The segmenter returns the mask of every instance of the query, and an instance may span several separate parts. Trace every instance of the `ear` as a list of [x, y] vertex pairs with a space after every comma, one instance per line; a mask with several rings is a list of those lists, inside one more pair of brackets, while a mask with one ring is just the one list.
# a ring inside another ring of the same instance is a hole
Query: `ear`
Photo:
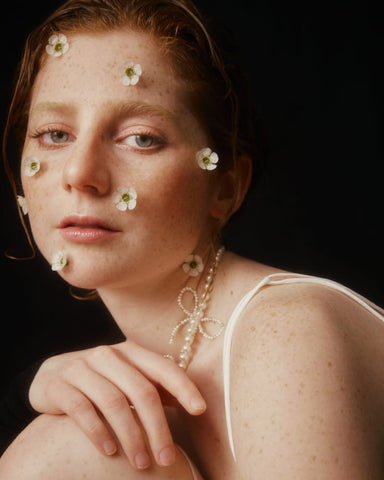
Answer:
[[217, 193], [210, 210], [210, 215], [214, 218], [220, 220], [227, 219], [240, 208], [250, 185], [252, 174], [252, 162], [250, 156], [242, 153], [238, 158], [236, 167], [220, 174], [218, 181]]

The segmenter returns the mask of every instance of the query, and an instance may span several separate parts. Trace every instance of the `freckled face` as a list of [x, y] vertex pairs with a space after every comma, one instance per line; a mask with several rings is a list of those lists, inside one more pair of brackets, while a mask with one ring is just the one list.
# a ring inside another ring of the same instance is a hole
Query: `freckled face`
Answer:
[[[211, 222], [210, 209], [215, 197], [215, 173], [200, 170], [195, 158], [196, 152], [209, 144], [207, 138], [185, 102], [186, 92], [182, 82], [174, 76], [168, 62], [152, 38], [143, 33], [121, 30], [114, 32], [68, 36], [70, 49], [62, 57], [47, 57], [33, 87], [27, 135], [22, 157], [35, 156], [40, 160], [40, 171], [32, 177], [22, 176], [33, 236], [48, 262], [56, 251], [64, 250], [70, 263], [59, 273], [72, 284], [86, 288], [98, 288], [109, 285], [123, 286], [167, 275], [178, 269], [186, 256], [195, 250], [197, 245], [208, 242]], [[133, 210], [119, 211], [114, 202], [116, 191], [121, 187], [137, 191], [137, 204]], [[142, 74], [137, 85], [125, 86], [122, 81], [123, 69], [128, 60], [141, 65]]]

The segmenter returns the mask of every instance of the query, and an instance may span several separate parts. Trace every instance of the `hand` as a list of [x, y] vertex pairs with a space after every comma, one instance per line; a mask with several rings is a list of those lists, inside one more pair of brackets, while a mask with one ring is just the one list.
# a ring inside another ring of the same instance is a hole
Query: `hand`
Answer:
[[149, 449], [157, 463], [164, 466], [172, 464], [175, 459], [175, 448], [166, 418], [162, 400], [173, 398], [192, 415], [198, 415], [204, 412], [206, 407], [205, 401], [194, 384], [183, 370], [173, 362], [130, 341], [110, 346], [102, 346], [82, 351], [68, 353], [52, 357], [44, 362], [32, 382], [29, 394], [31, 404], [34, 409], [42, 413], [65, 414], [71, 417], [101, 452], [111, 456], [118, 450], [118, 442], [133, 466], [140, 469], [148, 467], [151, 463]]

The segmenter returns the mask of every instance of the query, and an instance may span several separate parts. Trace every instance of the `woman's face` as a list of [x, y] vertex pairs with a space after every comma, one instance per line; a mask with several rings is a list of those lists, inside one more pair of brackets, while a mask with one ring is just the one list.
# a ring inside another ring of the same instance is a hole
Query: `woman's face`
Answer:
[[[54, 254], [61, 250], [67, 255], [68, 264], [60, 273], [69, 283], [86, 288], [99, 288], [112, 285], [121, 287], [163, 278], [180, 268], [185, 256], [208, 244], [212, 219], [210, 212], [216, 196], [217, 172], [200, 169], [195, 157], [196, 151], [209, 146], [207, 137], [188, 107], [186, 87], [175, 77], [168, 61], [152, 38], [148, 34], [126, 30], [95, 34], [79, 34], [68, 37], [70, 49], [60, 57], [48, 56], [37, 77], [32, 93], [27, 135], [23, 151], [23, 158], [34, 156], [40, 161], [41, 169], [32, 177], [21, 173], [33, 235], [40, 249], [49, 262]], [[115, 198], [119, 187], [136, 190], [137, 196], [136, 208], [122, 211], [117, 208]], [[127, 60], [141, 65], [142, 75], [136, 85], [124, 85], [121, 81]]]

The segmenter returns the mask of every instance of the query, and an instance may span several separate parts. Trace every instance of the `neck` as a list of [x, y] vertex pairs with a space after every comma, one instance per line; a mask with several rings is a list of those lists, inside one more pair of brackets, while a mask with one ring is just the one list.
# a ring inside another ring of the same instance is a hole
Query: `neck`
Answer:
[[[105, 287], [99, 289], [98, 293], [125, 336], [129, 339], [159, 354], [170, 354], [176, 358], [179, 354], [181, 340], [173, 338], [172, 345], [169, 343], [171, 335], [178, 323], [182, 321], [186, 316], [178, 301], [180, 292], [187, 286], [195, 290], [199, 297], [204, 295], [207, 277], [212, 266], [212, 256], [209, 252], [204, 260], [205, 267], [203, 272], [196, 277], [187, 276], [181, 267], [161, 278], [148, 280], [128, 287]], [[192, 295], [186, 295], [183, 301], [183, 305], [188, 311], [192, 312], [194, 308], [194, 300]]]
[[159, 353], [166, 353], [169, 336], [173, 324], [177, 323], [180, 315], [176, 301], [178, 293], [185, 283], [185, 276], [182, 271], [165, 276], [160, 280], [127, 287], [103, 287], [97, 290], [101, 298], [126, 338], [138, 343], [143, 346]]

